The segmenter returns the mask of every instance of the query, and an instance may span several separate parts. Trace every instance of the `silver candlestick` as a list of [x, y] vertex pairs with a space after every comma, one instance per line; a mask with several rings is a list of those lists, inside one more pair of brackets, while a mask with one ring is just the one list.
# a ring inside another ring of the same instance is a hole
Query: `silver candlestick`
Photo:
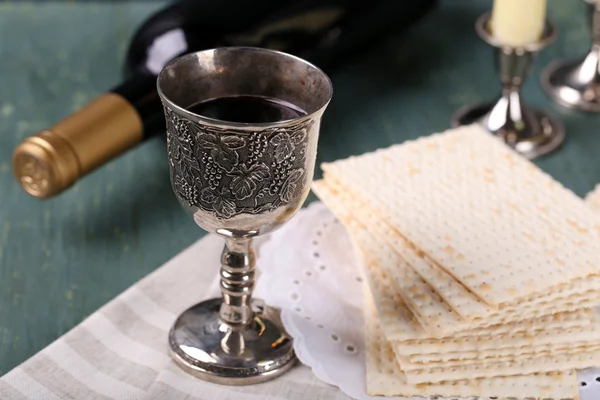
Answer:
[[[332, 96], [331, 81], [321, 70], [305, 61], [290, 55], [265, 49], [232, 47], [204, 51], [183, 56], [169, 63], [158, 76], [158, 91], [164, 106], [167, 124], [167, 143], [172, 187], [179, 202], [200, 227], [225, 239], [225, 246], [221, 257], [220, 284], [222, 298], [203, 301], [183, 312], [176, 320], [169, 334], [169, 345], [172, 357], [179, 366], [195, 376], [213, 382], [230, 385], [242, 385], [262, 382], [275, 378], [291, 368], [296, 361], [291, 340], [280, 324], [277, 313], [252, 297], [255, 278], [255, 253], [251, 242], [255, 237], [273, 232], [295, 215], [308, 195], [314, 170], [321, 118]], [[295, 118], [271, 122], [247, 123], [218, 120], [188, 110], [198, 102], [217, 98], [246, 95], [275, 99], [290, 104], [307, 113]], [[183, 275], [180, 279], [194, 279]]]
[[551, 63], [545, 68], [542, 74], [541, 81], [543, 88], [552, 99], [565, 107], [600, 113], [600, 3], [595, 0], [585, 0], [589, 7], [593, 42], [591, 50], [584, 58], [573, 61], [558, 60]]
[[453, 127], [475, 123], [480, 123], [491, 133], [503, 138], [506, 143], [524, 156], [531, 159], [550, 152], [558, 147], [564, 141], [564, 128], [561, 122], [544, 111], [528, 107], [524, 102], [521, 95], [521, 88], [530, 70], [537, 53], [553, 41], [557, 34], [555, 28], [547, 21], [542, 36], [538, 42], [520, 47], [515, 47], [503, 45], [491, 34], [489, 26], [490, 13], [486, 13], [476, 21], [476, 31], [481, 38], [496, 49], [496, 60], [502, 87], [501, 97], [493, 103], [482, 103], [461, 108], [453, 115], [451, 123]]

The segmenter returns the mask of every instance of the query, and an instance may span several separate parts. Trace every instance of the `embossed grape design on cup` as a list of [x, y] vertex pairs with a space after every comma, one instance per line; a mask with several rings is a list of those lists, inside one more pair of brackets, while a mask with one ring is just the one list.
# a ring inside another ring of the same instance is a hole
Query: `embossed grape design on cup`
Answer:
[[[171, 184], [177, 199], [200, 227], [225, 238], [225, 246], [221, 259], [221, 286], [222, 298], [203, 301], [181, 314], [168, 334], [172, 358], [185, 370], [203, 379], [223, 384], [240, 385], [267, 381], [287, 371], [296, 362], [291, 341], [278, 321], [278, 313], [253, 299], [255, 256], [252, 246], [253, 237], [270, 233], [284, 224], [298, 211], [308, 195], [314, 171], [320, 120], [331, 98], [332, 88], [330, 80], [320, 69], [301, 59], [284, 53], [259, 48], [220, 48], [186, 55], [169, 63], [158, 77], [158, 91], [164, 106], [167, 128], [167, 142]], [[255, 123], [230, 122], [206, 117], [187, 110], [193, 105], [206, 100], [232, 96], [257, 96], [280, 100], [304, 110], [306, 114], [282, 121]]]

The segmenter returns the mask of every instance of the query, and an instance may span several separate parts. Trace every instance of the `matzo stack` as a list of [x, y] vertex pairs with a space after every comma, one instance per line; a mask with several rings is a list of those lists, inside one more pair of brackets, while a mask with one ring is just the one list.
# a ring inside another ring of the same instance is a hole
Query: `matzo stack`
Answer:
[[[391, 348], [396, 351], [403, 367], [405, 382], [414, 384], [476, 377], [513, 376], [541, 372], [588, 367], [599, 363], [600, 328], [595, 312], [585, 308], [564, 319], [562, 314], [555, 314], [545, 318], [481, 330], [460, 332], [463, 337], [422, 340], [416, 339], [391, 342]], [[398, 262], [391, 253], [359, 224], [353, 221], [349, 211], [341, 202], [333, 202], [333, 192], [327, 188], [324, 182], [315, 182], [315, 190], [324, 201], [333, 204], [332, 209], [347, 226], [354, 242], [363, 255], [369, 285], [382, 305], [379, 307], [396, 326], [405, 328], [403, 333], [408, 332], [415, 336], [427, 337], [423, 330], [419, 331], [420, 325], [400, 298], [394, 296], [393, 288], [386, 284], [386, 276], [378, 271], [385, 264], [397, 266]], [[449, 365], [443, 360], [436, 362], [437, 353], [432, 358], [414, 362], [407, 354], [425, 354], [444, 350], [455, 360]], [[578, 341], [576, 346], [570, 346], [570, 341]], [[559, 349], [555, 353], [549, 352], [551, 348]], [[576, 322], [572, 327], [568, 322]]]
[[[369, 330], [374, 317], [378, 332], [368, 332], [368, 385], [370, 394], [396, 395], [511, 396], [498, 382], [536, 387], [538, 381], [548, 383], [555, 376], [569, 381], [564, 387], [537, 387], [538, 391], [516, 390], [514, 397], [550, 397], [543, 391], [570, 392], [568, 396], [552, 394], [554, 398], [577, 397], [576, 369], [600, 365], [600, 322], [593, 308], [600, 300], [600, 219], [582, 200], [480, 128], [473, 126], [450, 131], [360, 156], [323, 165], [325, 179], [314, 183], [313, 190], [345, 226], [362, 259], [362, 265], [372, 297], [368, 299], [372, 316], [366, 315]], [[373, 354], [380, 358], [387, 357], [383, 369], [374, 366]], [[458, 384], [470, 390], [452, 392]]]

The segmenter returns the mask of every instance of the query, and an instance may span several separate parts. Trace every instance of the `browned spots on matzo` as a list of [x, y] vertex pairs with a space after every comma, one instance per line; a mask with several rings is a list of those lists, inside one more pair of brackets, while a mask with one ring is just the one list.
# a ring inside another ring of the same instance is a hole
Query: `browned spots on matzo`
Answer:
[[418, 168], [413, 167], [409, 168], [408, 172], [409, 176], [412, 176], [418, 174], [421, 170]]
[[490, 291], [494, 288], [492, 286], [485, 282], [484, 282], [477, 287], [482, 291]]
[[449, 254], [453, 254], [455, 253], [455, 249], [451, 246], [449, 245], [444, 247], [444, 251]]

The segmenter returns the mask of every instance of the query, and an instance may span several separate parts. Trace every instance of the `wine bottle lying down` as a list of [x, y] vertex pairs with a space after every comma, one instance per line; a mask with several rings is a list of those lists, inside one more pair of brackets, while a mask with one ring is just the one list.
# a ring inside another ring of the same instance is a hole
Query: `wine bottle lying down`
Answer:
[[360, 53], [362, 48], [373, 45], [387, 33], [399, 31], [416, 21], [435, 5], [436, 0], [264, 0], [257, 1], [236, 0], [182, 0], [151, 16], [136, 32], [130, 44], [126, 61], [127, 80], [99, 97], [79, 111], [67, 117], [50, 128], [24, 140], [15, 150], [13, 157], [13, 170], [24, 191], [37, 198], [51, 198], [74, 184], [77, 180], [148, 138], [165, 131], [164, 113], [156, 90], [156, 77], [166, 63], [185, 53], [223, 46], [246, 46], [270, 48], [297, 55], [317, 65], [329, 73], [339, 64]]

